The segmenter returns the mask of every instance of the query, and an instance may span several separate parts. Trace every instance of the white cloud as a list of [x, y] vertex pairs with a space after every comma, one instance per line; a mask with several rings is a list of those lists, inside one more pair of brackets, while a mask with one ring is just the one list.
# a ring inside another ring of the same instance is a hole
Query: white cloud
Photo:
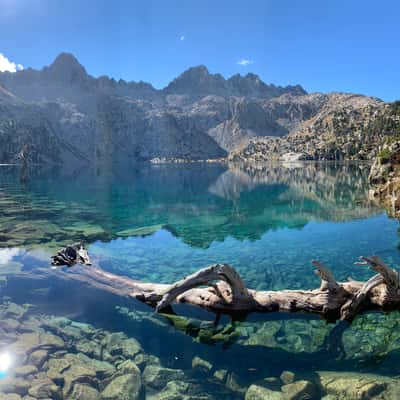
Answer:
[[180, 41], [184, 41], [185, 40], [185, 36], [183, 35], [180, 36]]
[[23, 66], [20, 64], [15, 63], [9, 60], [4, 54], [0, 53], [0, 72], [8, 71], [9, 72], [15, 72], [23, 69]]
[[5, 265], [9, 263], [14, 257], [19, 255], [21, 254], [21, 250], [17, 248], [8, 248], [4, 249], [0, 249], [0, 265]]
[[237, 61], [237, 64], [243, 66], [247, 66], [251, 64], [254, 64], [254, 61], [247, 59], [239, 59], [241, 60]]

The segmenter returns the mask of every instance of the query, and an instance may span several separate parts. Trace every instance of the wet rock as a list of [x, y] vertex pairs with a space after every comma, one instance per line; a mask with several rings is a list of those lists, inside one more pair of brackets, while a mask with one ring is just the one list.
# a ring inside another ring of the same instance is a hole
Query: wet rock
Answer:
[[22, 321], [20, 326], [18, 330], [21, 333], [36, 333], [38, 330], [38, 326], [39, 326], [41, 322], [38, 319], [31, 316], [27, 319], [25, 319]]
[[41, 379], [43, 380], [33, 381], [31, 386], [28, 392], [31, 396], [37, 399], [50, 399], [55, 400], [63, 398], [61, 394], [61, 389], [57, 386], [49, 379]]
[[279, 391], [282, 385], [281, 380], [275, 377], [268, 377], [263, 379], [262, 383], [268, 388], [275, 391]]
[[50, 349], [53, 350], [57, 349], [61, 349], [65, 347], [65, 344], [63, 340], [59, 337], [50, 333], [40, 334], [40, 348]]
[[245, 400], [286, 400], [281, 392], [271, 390], [263, 386], [255, 384], [252, 384], [248, 389], [245, 395]]
[[62, 373], [66, 370], [71, 366], [71, 360], [70, 360], [63, 358], [52, 358], [46, 363], [45, 367], [47, 370], [46, 374], [51, 380], [63, 379]]
[[344, 373], [338, 372], [324, 371], [318, 373], [321, 385], [324, 391], [327, 395], [336, 396], [337, 399], [344, 400], [367, 400], [383, 392], [387, 388], [390, 383], [389, 379], [377, 375], [352, 373], [348, 372]]
[[63, 393], [65, 398], [70, 392], [75, 383], [83, 383], [91, 385], [91, 386], [96, 385], [96, 373], [90, 366], [86, 366], [81, 364], [74, 364], [69, 368], [62, 374], [65, 384], [64, 382]]
[[220, 370], [215, 371], [214, 376], [216, 379], [222, 382], [226, 382], [225, 381], [227, 377], [228, 371], [224, 369], [220, 369]]
[[148, 396], [150, 400], [168, 400], [183, 399], [187, 400], [187, 396], [186, 394], [189, 388], [189, 384], [185, 382], [181, 381], [171, 381], [166, 384], [163, 390], [158, 392], [153, 395], [147, 396], [146, 394], [146, 400]]
[[142, 386], [140, 374], [132, 374], [132, 373], [117, 377], [110, 382], [106, 387], [101, 394], [101, 399], [106, 400], [135, 400], [139, 399]]
[[5, 379], [1, 379], [0, 382], [0, 391], [6, 393], [14, 393], [18, 394], [22, 396], [26, 394], [27, 394], [31, 384], [28, 380], [20, 378], [7, 378]]
[[0, 393], [0, 400], [21, 400], [21, 396], [15, 393], [10, 393], [4, 394]]
[[238, 380], [238, 376], [234, 373], [230, 373], [227, 377], [226, 383], [226, 387], [232, 391], [234, 392], [243, 393], [243, 395], [246, 391], [246, 388], [241, 385]]
[[18, 319], [22, 318], [27, 311], [29, 307], [24, 307], [14, 303], [9, 303], [6, 308], [3, 315], [3, 319], [9, 317]]
[[115, 367], [111, 364], [107, 362], [93, 359], [91, 359], [90, 362], [90, 367], [95, 371], [96, 375], [97, 378], [101, 380], [109, 377], [115, 373]]
[[164, 368], [160, 366], [156, 365], [150, 365], [145, 368], [143, 375], [143, 379], [145, 384], [156, 389], [160, 389], [164, 387], [169, 381], [179, 381], [185, 379], [185, 375], [183, 371], [179, 369]]
[[48, 333], [40, 332], [36, 332], [32, 333], [24, 333], [19, 336], [17, 341], [11, 346], [13, 351], [17, 354], [25, 357], [38, 349], [55, 350], [64, 348], [65, 344], [63, 340], [57, 336]]
[[[148, 391], [146, 393], [146, 400], [214, 400], [219, 399], [219, 392], [216, 392], [216, 387], [206, 387], [202, 385], [181, 381], [169, 381], [163, 390], [154, 392]], [[227, 398], [227, 393], [225, 390], [222, 398]], [[207, 393], [209, 392], [213, 393], [213, 395]]]
[[83, 339], [81, 331], [76, 327], [74, 327], [70, 325], [67, 326], [63, 328], [59, 328], [60, 330], [61, 331], [57, 332], [61, 337], [61, 335], [66, 339], [71, 339], [79, 342], [79, 341]]
[[81, 384], [77, 383], [79, 384], [75, 384], [72, 391], [68, 397], [69, 400], [98, 400], [100, 397], [100, 393], [94, 388], [87, 385]]
[[40, 338], [38, 333], [24, 333], [18, 336], [18, 340], [12, 344], [11, 349], [15, 354], [25, 360], [27, 355], [31, 353], [39, 347], [40, 342]]
[[158, 357], [151, 355], [143, 353], [140, 353], [135, 356], [134, 361], [137, 366], [143, 371], [146, 366], [149, 365], [160, 365], [160, 361]]
[[23, 377], [36, 374], [38, 371], [37, 367], [33, 365], [25, 365], [15, 369], [14, 372], [16, 376]]
[[92, 386], [96, 386], [97, 384], [96, 378], [103, 379], [111, 376], [115, 369], [112, 365], [98, 360], [93, 360], [82, 354], [68, 354], [61, 358], [54, 358], [49, 360], [46, 365], [47, 371], [47, 377], [60, 384], [63, 384], [63, 392], [64, 396], [69, 395], [72, 390], [74, 385], [78, 383], [85, 384]]
[[20, 322], [14, 319], [10, 318], [0, 321], [0, 329], [5, 332], [13, 332], [17, 331], [20, 325]]
[[102, 357], [101, 356], [101, 348], [98, 343], [94, 341], [84, 340], [80, 340], [82, 341], [78, 341], [75, 345], [75, 347], [77, 351], [85, 354], [91, 357], [98, 358]]
[[192, 368], [194, 369], [198, 369], [204, 372], [208, 372], [212, 370], [213, 367], [211, 363], [197, 356], [195, 356], [192, 360]]
[[122, 355], [128, 358], [132, 358], [139, 353], [143, 351], [140, 344], [137, 340], [133, 338], [129, 338], [129, 339], [124, 340], [122, 344]]
[[45, 350], [38, 350], [33, 352], [32, 352], [29, 357], [29, 362], [39, 368], [41, 367], [48, 358], [48, 352]]
[[126, 360], [117, 366], [118, 373], [126, 374], [131, 373], [135, 374], [140, 375], [140, 371], [138, 367], [134, 362], [130, 360]]
[[315, 386], [311, 382], [304, 380], [300, 380], [295, 382], [287, 384], [282, 386], [281, 390], [284, 394], [284, 398], [287, 400], [311, 400], [317, 398], [317, 391]]
[[295, 374], [293, 372], [289, 371], [283, 371], [280, 376], [281, 381], [285, 384], [287, 384], [292, 383], [295, 379]]
[[89, 324], [75, 321], [71, 321], [70, 327], [76, 328], [82, 333], [80, 334], [87, 337], [91, 335], [96, 331], [94, 327]]
[[109, 334], [103, 339], [102, 344], [106, 349], [112, 356], [118, 355], [122, 355], [128, 358], [132, 358], [139, 353], [143, 351], [140, 344], [136, 339], [132, 338], [126, 338], [125, 334], [119, 333], [113, 333]]

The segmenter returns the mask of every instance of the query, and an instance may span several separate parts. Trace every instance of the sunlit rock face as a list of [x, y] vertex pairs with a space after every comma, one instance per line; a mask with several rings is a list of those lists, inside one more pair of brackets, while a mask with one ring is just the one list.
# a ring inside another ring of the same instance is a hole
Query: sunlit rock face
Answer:
[[370, 198], [379, 202], [384, 205], [392, 216], [400, 217], [400, 142], [396, 140], [387, 143], [383, 146], [374, 163], [371, 168], [369, 178], [371, 185], [370, 194]]
[[[24, 144], [32, 144], [32, 159], [36, 162], [72, 162], [105, 164], [128, 161], [133, 162], [150, 160], [154, 158], [192, 160], [221, 158], [232, 152], [234, 159], [270, 159], [273, 152], [307, 151], [317, 143], [323, 132], [341, 132], [339, 136], [345, 138], [346, 149], [345, 156], [330, 150], [330, 157], [344, 158], [355, 153], [354, 143], [363, 139], [353, 133], [353, 126], [373, 118], [385, 103], [369, 97], [347, 94], [307, 94], [300, 85], [281, 87], [264, 83], [256, 74], [235, 75], [228, 79], [219, 74], [211, 74], [204, 65], [188, 69], [162, 90], [157, 90], [148, 83], [117, 81], [106, 76], [92, 77], [72, 54], [61, 53], [52, 64], [40, 70], [26, 69], [13, 73], [0, 73], [0, 162], [11, 162]], [[258, 138], [283, 137], [289, 138], [266, 146]], [[250, 139], [257, 142], [256, 150], [240, 151]]]

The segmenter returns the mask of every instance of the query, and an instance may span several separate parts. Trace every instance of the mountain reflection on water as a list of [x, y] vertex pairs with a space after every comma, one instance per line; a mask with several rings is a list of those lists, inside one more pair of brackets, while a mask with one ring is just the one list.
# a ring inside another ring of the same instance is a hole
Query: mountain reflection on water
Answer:
[[[19, 184], [17, 167], [1, 167], [0, 174], [0, 303], [0, 357], [3, 350], [28, 352], [26, 345], [39, 346], [31, 335], [39, 333], [39, 340], [47, 340], [45, 350], [61, 364], [98, 365], [98, 361], [107, 362], [111, 370], [127, 359], [133, 359], [141, 371], [145, 396], [149, 399], [240, 399], [251, 384], [257, 383], [278, 390], [286, 390], [279, 374], [288, 369], [294, 372], [296, 381], [305, 379], [312, 383], [313, 398], [319, 399], [327, 393], [326, 383], [349, 379], [348, 388], [377, 383], [376, 393], [395, 391], [400, 362], [400, 313], [360, 315], [344, 333], [340, 351], [332, 351], [327, 340], [334, 326], [316, 318], [299, 315], [251, 315], [241, 322], [223, 318], [213, 326], [214, 316], [204, 311], [181, 305], [173, 307], [177, 315], [156, 315], [147, 306], [92, 289], [83, 289], [78, 282], [68, 282], [52, 277], [35, 279], [35, 269], [49, 267], [49, 255], [61, 246], [81, 239], [87, 243], [92, 260], [106, 270], [145, 281], [172, 282], [197, 269], [216, 262], [227, 262], [238, 270], [249, 287], [259, 289], [312, 288], [319, 285], [309, 260], [317, 259], [329, 265], [338, 280], [344, 280], [350, 275], [356, 279], [366, 279], [372, 275], [369, 270], [352, 265], [358, 256], [376, 254], [393, 266], [399, 265], [397, 221], [388, 218], [384, 212], [368, 201], [367, 165], [304, 164], [243, 166], [214, 164], [148, 165], [110, 173], [88, 170], [71, 173], [38, 169], [31, 172], [31, 181], [25, 185]], [[111, 378], [92, 380], [76, 380], [89, 386], [94, 397]], [[53, 363], [45, 362], [39, 369], [39, 373], [56, 373]], [[366, 378], [352, 377], [351, 372], [381, 374]], [[130, 348], [137, 346], [132, 338], [140, 342], [140, 352], [133, 358]], [[71, 384], [64, 398], [74, 398]], [[70, 380], [72, 372], [69, 366], [63, 373]], [[31, 362], [31, 357], [21, 357], [22, 363]]]
[[378, 212], [368, 201], [367, 166], [319, 164], [255, 166], [249, 170], [235, 166], [188, 164], [147, 166], [131, 170], [96, 175], [95, 171], [78, 171], [72, 175], [38, 170], [27, 187], [21, 186], [17, 178], [18, 174], [16, 167], [2, 168], [0, 176], [0, 190], [1, 246], [6, 247], [18, 246], [31, 247], [38, 245], [53, 247], [68, 243], [72, 240], [82, 239], [89, 243], [98, 240], [107, 241], [120, 237], [134, 236], [153, 232], [163, 228], [192, 246], [205, 248], [215, 241], [221, 241], [230, 236], [240, 240], [257, 240], [270, 229], [304, 227], [309, 221], [343, 221], [366, 217]]

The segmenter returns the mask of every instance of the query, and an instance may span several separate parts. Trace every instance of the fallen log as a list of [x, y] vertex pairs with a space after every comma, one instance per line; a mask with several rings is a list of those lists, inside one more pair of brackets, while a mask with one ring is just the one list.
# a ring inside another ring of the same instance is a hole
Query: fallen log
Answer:
[[153, 307], [158, 312], [167, 308], [176, 303], [184, 303], [204, 308], [217, 314], [241, 315], [253, 312], [297, 312], [318, 314], [329, 322], [339, 320], [351, 322], [357, 314], [369, 310], [389, 311], [400, 308], [399, 274], [377, 257], [360, 257], [361, 261], [357, 264], [368, 265], [377, 273], [364, 283], [350, 279], [345, 282], [337, 282], [329, 268], [316, 261], [312, 262], [321, 281], [320, 287], [313, 290], [258, 291], [247, 288], [236, 270], [227, 264], [215, 264], [202, 269], [172, 284], [146, 283], [110, 273], [91, 265], [89, 257], [82, 244], [76, 244], [76, 257], [71, 259], [71, 245], [57, 253], [52, 264], [61, 265], [64, 259], [69, 268], [59, 268], [52, 272], [65, 279], [81, 281], [91, 286], [122, 296], [136, 299]]

